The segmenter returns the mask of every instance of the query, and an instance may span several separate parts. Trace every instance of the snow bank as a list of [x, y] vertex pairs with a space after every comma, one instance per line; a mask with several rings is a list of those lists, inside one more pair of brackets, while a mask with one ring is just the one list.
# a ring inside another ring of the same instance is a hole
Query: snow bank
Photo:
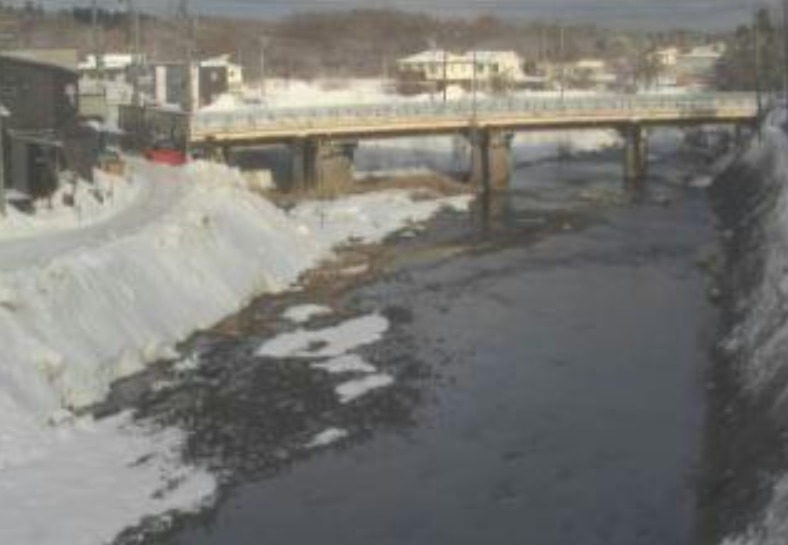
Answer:
[[[727, 278], [729, 300], [725, 309], [735, 324], [722, 344], [731, 366], [729, 373], [746, 402], [747, 410], [739, 408], [735, 416], [716, 415], [736, 423], [726, 429], [723, 448], [737, 449], [721, 456], [730, 466], [719, 468], [723, 502], [730, 501], [736, 509], [742, 509], [735, 497], [747, 497], [750, 489], [771, 483], [771, 499], [761, 510], [746, 530], [725, 540], [723, 545], [769, 545], [788, 542], [788, 474], [781, 477], [769, 474], [765, 464], [772, 466], [777, 457], [784, 459], [786, 452], [773, 452], [784, 447], [775, 435], [787, 432], [788, 371], [786, 356], [788, 352], [788, 190], [788, 139], [781, 126], [773, 120], [764, 127], [762, 141], [755, 140], [746, 154], [717, 180], [711, 189], [716, 211], [727, 233]], [[746, 481], [746, 475], [759, 474], [758, 482]]]
[[[215, 491], [215, 478], [201, 470], [184, 466], [180, 460], [181, 434], [175, 430], [158, 430], [131, 423], [127, 414], [100, 422], [83, 419], [53, 431], [43, 431], [32, 421], [25, 433], [38, 435], [23, 458], [0, 460], [0, 542], [7, 544], [41, 545], [96, 544], [110, 543], [121, 529], [137, 524], [143, 516], [174, 511], [198, 510]], [[4, 451], [8, 443], [20, 438], [5, 435], [1, 444]]]
[[106, 220], [128, 206], [138, 195], [141, 184], [134, 184], [131, 180], [96, 170], [94, 184], [78, 179], [71, 183], [67, 180], [61, 180], [61, 187], [49, 200], [35, 202], [35, 214], [22, 213], [12, 206], [7, 207], [7, 217], [0, 216], [0, 240], [12, 239], [80, 228]]
[[[172, 345], [243, 307], [254, 295], [282, 290], [293, 284], [302, 273], [330, 255], [332, 246], [350, 239], [377, 240], [412, 221], [425, 219], [445, 205], [463, 210], [470, 200], [414, 201], [409, 192], [397, 191], [318, 203], [303, 203], [289, 215], [248, 189], [240, 172], [204, 162], [177, 169], [131, 160], [132, 179], [126, 204], [111, 218], [96, 209], [93, 222], [81, 225], [52, 214], [50, 226], [44, 218], [31, 232], [59, 231], [33, 237], [0, 240], [0, 461], [0, 543], [95, 544], [107, 542], [115, 533], [147, 516], [175, 509], [195, 509], [213, 492], [215, 482], [199, 468], [179, 466], [177, 453], [183, 438], [174, 430], [148, 430], [124, 417], [93, 423], [86, 419], [75, 422], [65, 408], [89, 404], [104, 398], [113, 380], [141, 369], [144, 364], [161, 357], [176, 358]], [[372, 316], [336, 331], [338, 347], [357, 344], [359, 335], [377, 336], [388, 326], [382, 317]]]
[[333, 246], [349, 240], [370, 243], [380, 242], [392, 232], [413, 223], [421, 222], [431, 217], [441, 209], [449, 209], [457, 211], [467, 211], [472, 199], [468, 194], [439, 199], [413, 200], [413, 193], [397, 190], [388, 190], [379, 192], [359, 195], [334, 201], [312, 201], [299, 204], [290, 213], [291, 218], [304, 226], [307, 233], [324, 245]]

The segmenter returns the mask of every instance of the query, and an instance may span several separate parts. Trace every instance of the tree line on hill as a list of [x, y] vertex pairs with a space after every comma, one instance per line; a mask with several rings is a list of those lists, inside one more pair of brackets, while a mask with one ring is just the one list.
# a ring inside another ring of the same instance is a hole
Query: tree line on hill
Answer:
[[[755, 88], [753, 27], [741, 27], [728, 33], [705, 33], [700, 31], [672, 30], [659, 31], [610, 29], [588, 24], [560, 24], [543, 21], [504, 20], [494, 16], [440, 18], [424, 14], [384, 9], [358, 9], [342, 12], [311, 12], [299, 13], [277, 20], [238, 20], [215, 17], [196, 17], [194, 41], [190, 46], [183, 29], [187, 26], [175, 16], [142, 15], [141, 27], [143, 52], [152, 58], [163, 60], [184, 59], [189, 46], [197, 57], [229, 53], [244, 66], [249, 80], [259, 78], [264, 70], [266, 76], [299, 78], [384, 76], [393, 74], [397, 59], [430, 48], [446, 49], [457, 52], [472, 50], [513, 50], [529, 61], [569, 61], [590, 57], [602, 59], [631, 58], [643, 78], [652, 77], [659, 67], [653, 65], [649, 52], [668, 46], [686, 47], [723, 40], [729, 47], [716, 76], [722, 89], [751, 89]], [[29, 2], [22, 8], [4, 7], [0, 0], [0, 26], [7, 29], [9, 21], [14, 21], [18, 30], [15, 46], [75, 48], [83, 55], [94, 52], [91, 8], [73, 8], [54, 12], [42, 10], [39, 5]], [[762, 89], [782, 86], [782, 35], [768, 10], [760, 9], [757, 20]], [[99, 41], [104, 52], [129, 51], [132, 41], [132, 23], [127, 11], [99, 9], [98, 13]]]

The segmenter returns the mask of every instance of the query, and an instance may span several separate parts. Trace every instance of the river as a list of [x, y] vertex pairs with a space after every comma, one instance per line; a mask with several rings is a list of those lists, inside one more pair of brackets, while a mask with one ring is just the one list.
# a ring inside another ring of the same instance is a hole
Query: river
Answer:
[[[142, 412], [190, 431], [188, 457], [220, 472], [225, 483], [216, 507], [201, 515], [176, 518], [172, 528], [147, 540], [170, 545], [283, 544], [370, 545], [520, 543], [540, 545], [681, 545], [693, 543], [696, 519], [694, 484], [701, 463], [706, 380], [718, 319], [698, 257], [715, 244], [716, 236], [704, 192], [684, 183], [695, 165], [677, 156], [653, 157], [646, 198], [628, 205], [620, 202], [620, 157], [610, 150], [574, 158], [517, 165], [510, 191], [465, 214], [443, 214], [420, 235], [399, 238], [372, 253], [375, 273], [335, 287], [259, 299], [231, 331], [200, 334], [191, 344], [200, 354], [200, 366], [181, 382], [142, 396]], [[397, 379], [393, 385], [344, 405], [332, 393], [338, 380], [299, 361], [262, 359], [254, 351], [263, 341], [289, 326], [277, 317], [286, 306], [306, 302], [329, 304], [335, 314], [317, 320], [324, 327], [352, 317], [379, 311], [392, 325], [381, 341], [359, 350], [365, 359]], [[304, 449], [304, 442], [327, 426], [345, 429], [350, 436], [328, 448]], [[120, 397], [137, 391], [133, 381], [119, 387]]]

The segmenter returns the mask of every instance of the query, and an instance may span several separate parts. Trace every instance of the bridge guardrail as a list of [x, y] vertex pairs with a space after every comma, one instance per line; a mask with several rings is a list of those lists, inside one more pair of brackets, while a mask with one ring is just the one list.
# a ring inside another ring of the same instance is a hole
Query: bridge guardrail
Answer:
[[257, 129], [311, 128], [331, 122], [336, 123], [342, 121], [348, 124], [385, 120], [393, 123], [398, 120], [413, 121], [420, 118], [438, 120], [465, 120], [498, 114], [517, 115], [531, 114], [535, 117], [546, 116], [576, 115], [603, 111], [608, 112], [658, 113], [679, 111], [683, 113], [716, 111], [728, 109], [756, 109], [756, 97], [749, 93], [709, 93], [696, 95], [621, 95], [554, 98], [513, 97], [473, 100], [468, 99], [446, 102], [408, 102], [389, 104], [374, 104], [301, 108], [268, 108], [261, 106], [226, 112], [197, 112], [192, 118], [192, 133], [228, 132]]

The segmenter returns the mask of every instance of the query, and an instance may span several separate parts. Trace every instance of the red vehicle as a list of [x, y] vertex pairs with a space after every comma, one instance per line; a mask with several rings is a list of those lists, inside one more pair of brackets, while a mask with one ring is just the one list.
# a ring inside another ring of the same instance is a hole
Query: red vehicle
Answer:
[[154, 143], [150, 148], [146, 150], [144, 155], [146, 159], [155, 162], [175, 166], [184, 165], [187, 161], [186, 154], [170, 142], [163, 141]]

